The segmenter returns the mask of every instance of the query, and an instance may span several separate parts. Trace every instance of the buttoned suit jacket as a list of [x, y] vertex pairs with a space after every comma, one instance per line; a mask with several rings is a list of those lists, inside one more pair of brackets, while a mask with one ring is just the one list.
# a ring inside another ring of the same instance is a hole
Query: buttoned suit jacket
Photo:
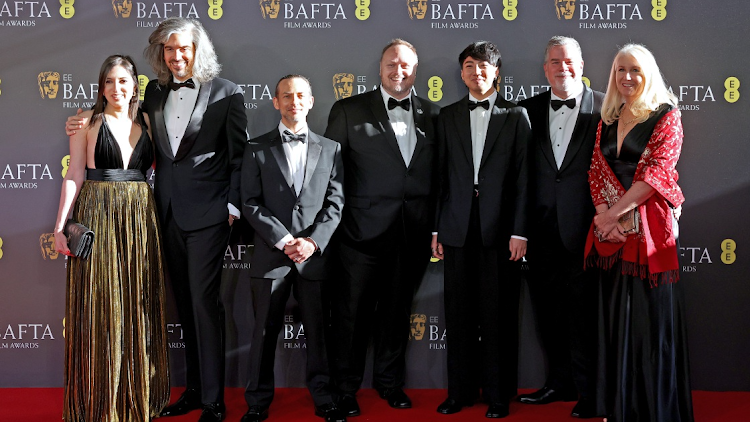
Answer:
[[533, 137], [530, 148], [532, 158], [530, 176], [531, 207], [529, 247], [530, 255], [556, 243], [549, 239], [557, 231], [565, 247], [570, 252], [583, 257], [583, 250], [590, 225], [595, 211], [591, 198], [588, 180], [588, 175], [604, 94], [593, 90], [584, 85], [580, 108], [573, 132], [561, 166], [557, 167], [551, 143], [549, 124], [550, 90], [520, 102], [527, 111], [531, 122]]
[[247, 120], [242, 92], [237, 85], [225, 79], [216, 78], [200, 85], [197, 101], [176, 154], [172, 152], [165, 124], [164, 109], [170, 89], [154, 80], [147, 85], [143, 109], [148, 113], [152, 127], [152, 134], [156, 148], [156, 159], [154, 192], [160, 219], [164, 223], [170, 206], [175, 223], [183, 230], [196, 230], [211, 226], [227, 220], [229, 202], [240, 210], [240, 171], [244, 148], [247, 142]]
[[429, 244], [435, 200], [435, 173], [436, 155], [434, 123], [440, 108], [428, 100], [412, 95], [411, 111], [414, 118], [416, 133], [416, 146], [408, 167], [404, 162], [382, 98], [381, 90], [372, 91], [337, 101], [331, 109], [325, 136], [341, 143], [345, 172], [345, 189], [346, 203], [339, 232], [343, 241], [358, 249], [381, 250], [394, 241], [389, 236], [397, 224], [407, 238]]
[[[251, 260], [250, 277], [277, 279], [285, 277], [294, 266], [302, 277], [311, 280], [321, 280], [327, 278], [327, 249], [332, 236], [341, 219], [341, 214], [344, 206], [343, 185], [344, 174], [341, 153], [341, 147], [338, 143], [309, 131], [307, 139], [307, 155], [303, 185], [299, 194], [296, 194], [281, 137], [277, 128], [252, 140], [245, 150], [241, 175], [242, 212], [255, 231], [254, 251]], [[288, 233], [295, 237], [311, 237], [319, 248], [309, 259], [302, 263], [295, 263], [274, 245]]]
[[[531, 139], [531, 129], [526, 110], [498, 97], [490, 109], [491, 113], [478, 175], [478, 203], [482, 242], [485, 247], [504, 247], [512, 235], [527, 237], [528, 185], [528, 168], [527, 145]], [[474, 173], [471, 126], [468, 95], [457, 102], [442, 109], [438, 120], [437, 133], [439, 148], [439, 162], [440, 190], [436, 221], [439, 242], [454, 247], [463, 247], [467, 236], [474, 190]]]

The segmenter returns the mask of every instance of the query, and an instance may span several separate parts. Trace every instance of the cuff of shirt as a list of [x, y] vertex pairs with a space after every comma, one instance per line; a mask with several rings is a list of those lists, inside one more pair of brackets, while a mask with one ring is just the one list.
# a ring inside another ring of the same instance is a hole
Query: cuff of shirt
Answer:
[[284, 246], [290, 241], [294, 240], [294, 238], [291, 234], [287, 234], [279, 241], [274, 245], [276, 248], [283, 251], [284, 250]]
[[319, 249], [317, 244], [314, 239], [310, 238], [312, 237], [307, 237], [306, 239], [311, 242], [314, 246], [314, 251], [318, 251]]
[[229, 214], [230, 214], [238, 218], [240, 218], [241, 213], [240, 212], [233, 204], [229, 203], [228, 204], [228, 208]]
[[520, 239], [518, 240], [528, 241], [528, 239], [524, 237], [516, 235], [511, 235], [511, 238]]

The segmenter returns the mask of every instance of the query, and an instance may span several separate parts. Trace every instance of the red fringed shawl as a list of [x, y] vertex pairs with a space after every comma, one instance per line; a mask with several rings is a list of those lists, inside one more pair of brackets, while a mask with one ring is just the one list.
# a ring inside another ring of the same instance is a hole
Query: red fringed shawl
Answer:
[[[629, 235], [625, 243], [600, 242], [594, 234], [593, 221], [588, 235], [585, 252], [585, 266], [609, 269], [620, 259], [624, 260], [621, 273], [649, 280], [652, 287], [664, 282], [676, 282], [679, 278], [679, 265], [673, 229], [672, 210], [670, 206], [677, 207], [684, 202], [683, 193], [677, 184], [678, 174], [675, 168], [680, 155], [683, 138], [680, 109], [674, 109], [665, 114], [657, 123], [637, 166], [633, 182], [644, 181], [657, 191], [638, 208], [641, 220], [640, 232], [636, 235]], [[589, 183], [594, 205], [606, 204], [610, 207], [622, 197], [626, 191], [609, 166], [601, 151], [600, 145], [602, 129], [602, 121], [598, 127], [592, 162], [589, 172]]]

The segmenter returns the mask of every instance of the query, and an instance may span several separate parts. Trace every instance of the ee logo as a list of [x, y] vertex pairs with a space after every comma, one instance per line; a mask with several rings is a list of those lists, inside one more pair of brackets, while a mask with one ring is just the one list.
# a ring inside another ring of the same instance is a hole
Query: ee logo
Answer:
[[739, 79], [735, 77], [730, 77], [725, 80], [724, 85], [726, 89], [724, 96], [725, 100], [730, 103], [734, 103], [739, 99], [740, 95], [739, 91], [740, 83]]
[[668, 0], [652, 0], [652, 6], [653, 6], [651, 14], [653, 19], [656, 21], [661, 21], [665, 19], [667, 14], [666, 5]]
[[581, 78], [583, 82], [584, 82], [587, 87], [590, 87], [590, 82], [589, 78], [585, 77], [583, 77]]
[[3, 249], [2, 251], [3, 241], [1, 237], [0, 239], [0, 259], [2, 259], [3, 255]]
[[721, 242], [721, 259], [723, 263], [728, 265], [734, 263], [736, 259], [736, 255], [734, 251], [736, 250], [736, 242], [731, 239], [726, 239]]
[[61, 175], [62, 173], [63, 179], [65, 177], [69, 167], [70, 161], [70, 155], [65, 155], [61, 161], [62, 166], [62, 170]]
[[208, 15], [212, 20], [217, 20], [221, 18], [223, 14], [222, 3], [223, 5], [223, 0], [208, 0], [208, 4], [209, 6], [208, 11]]
[[369, 8], [370, 4], [370, 0], [355, 0], [356, 9], [355, 14], [356, 18], [363, 21], [368, 19], [370, 15], [370, 11]]
[[443, 82], [441, 78], [437, 76], [432, 76], [428, 81], [428, 85], [429, 89], [428, 93], [428, 97], [431, 101], [436, 102], [441, 100], [443, 96], [442, 88]]
[[503, 12], [503, 16], [505, 20], [510, 21], [514, 20], [517, 17], [518, 13], [516, 8], [518, 4], [518, 0], [503, 0], [503, 5], [504, 7]]
[[73, 5], [76, 0], [60, 0], [61, 6], [59, 10], [61, 16], [66, 19], [70, 19], [75, 13], [75, 9]]

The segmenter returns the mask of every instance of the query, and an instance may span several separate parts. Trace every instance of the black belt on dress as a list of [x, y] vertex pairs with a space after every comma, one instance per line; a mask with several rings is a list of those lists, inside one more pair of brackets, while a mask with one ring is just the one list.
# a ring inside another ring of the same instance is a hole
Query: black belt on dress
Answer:
[[145, 175], [140, 170], [134, 169], [87, 169], [87, 180], [98, 181], [146, 181]]

